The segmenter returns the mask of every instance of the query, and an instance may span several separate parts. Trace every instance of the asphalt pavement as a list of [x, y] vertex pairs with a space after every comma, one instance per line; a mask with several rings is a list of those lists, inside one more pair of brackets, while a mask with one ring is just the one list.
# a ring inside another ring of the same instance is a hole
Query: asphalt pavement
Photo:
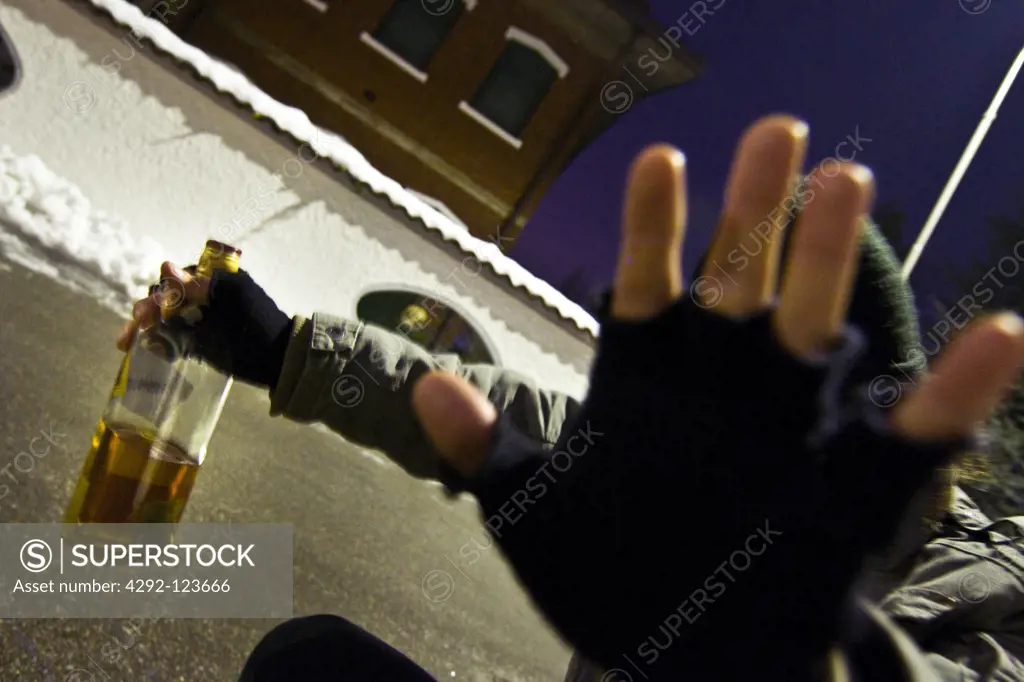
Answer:
[[[479, 682], [559, 681], [564, 673], [570, 653], [533, 609], [496, 550], [459, 553], [468, 543], [490, 544], [470, 502], [448, 503], [436, 488], [409, 478], [402, 471], [325, 430], [269, 416], [267, 395], [251, 386], [235, 384], [186, 513], [186, 522], [289, 523], [294, 525], [294, 614], [335, 613], [353, 620], [401, 650], [440, 679]], [[123, 321], [88, 297], [0, 258], [0, 467], [10, 491], [0, 500], [1, 523], [48, 523], [60, 520], [120, 362], [112, 340]], [[280, 620], [144, 620], [126, 634], [127, 620], [30, 620], [0, 620], [0, 680], [62, 682], [125, 681], [234, 681], [252, 647]], [[13, 461], [43, 429], [57, 429], [66, 448], [53, 448], [44, 459]], [[118, 657], [106, 655], [112, 641], [120, 644]]]

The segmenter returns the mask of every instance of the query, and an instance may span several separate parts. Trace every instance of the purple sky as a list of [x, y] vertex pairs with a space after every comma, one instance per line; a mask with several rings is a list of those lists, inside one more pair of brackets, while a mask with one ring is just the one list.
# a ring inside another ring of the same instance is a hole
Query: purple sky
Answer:
[[[798, 2], [742, 3], [738, 0], [708, 0], [708, 6], [722, 5], [701, 27], [688, 15], [689, 2], [653, 0], [654, 11], [664, 24], [699, 28], [687, 42], [708, 61], [705, 73], [696, 81], [634, 105], [562, 175], [542, 202], [511, 255], [557, 287], [572, 270], [584, 266], [596, 286], [610, 281], [615, 261], [624, 175], [630, 159], [649, 142], [668, 141], [687, 153], [691, 212], [686, 264], [691, 266], [710, 239], [735, 141], [748, 124], [763, 114], [782, 110], [803, 117], [812, 127], [810, 162], [832, 155], [838, 143], [859, 130], [863, 149], [855, 158], [873, 168], [879, 187], [879, 202], [894, 201], [907, 213], [908, 242], [919, 231], [1024, 40], [1024, 2], [981, 0], [906, 0], [899, 2]], [[992, 213], [1016, 214], [1024, 198], [1024, 73], [1013, 88], [911, 278], [919, 297], [950, 287], [942, 266], [981, 259], [986, 240], [984, 217]]]

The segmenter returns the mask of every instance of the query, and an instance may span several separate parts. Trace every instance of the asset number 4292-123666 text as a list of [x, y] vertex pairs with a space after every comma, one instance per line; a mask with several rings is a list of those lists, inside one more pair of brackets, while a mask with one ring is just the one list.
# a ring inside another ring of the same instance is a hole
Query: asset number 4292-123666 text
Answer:
[[134, 579], [127, 582], [125, 586], [125, 591], [144, 593], [162, 593], [166, 592], [181, 593], [225, 593], [230, 591], [230, 585], [226, 579], [222, 580], [176, 579], [171, 580], [155, 579]]

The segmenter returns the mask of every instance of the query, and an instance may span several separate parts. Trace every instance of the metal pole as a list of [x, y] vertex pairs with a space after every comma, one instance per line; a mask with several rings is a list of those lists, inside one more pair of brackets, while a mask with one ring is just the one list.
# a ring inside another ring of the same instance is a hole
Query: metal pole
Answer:
[[933, 233], [946, 208], [979, 148], [997, 114], [999, 108], [1024, 65], [1024, 48], [1019, 53], [1003, 80], [990, 105], [984, 114], [953, 172], [926, 221], [903, 265], [902, 272], [904, 280], [908, 279]]

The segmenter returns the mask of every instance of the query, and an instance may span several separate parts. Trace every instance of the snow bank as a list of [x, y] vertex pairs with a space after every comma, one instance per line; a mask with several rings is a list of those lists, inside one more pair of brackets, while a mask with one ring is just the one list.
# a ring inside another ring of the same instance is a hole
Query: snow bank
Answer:
[[596, 335], [599, 328], [595, 319], [549, 284], [533, 275], [520, 265], [504, 255], [496, 245], [473, 237], [462, 227], [374, 168], [363, 155], [337, 136], [317, 128], [302, 111], [278, 102], [251, 83], [245, 76], [183, 41], [160, 22], [148, 18], [136, 7], [123, 0], [89, 0], [92, 4], [106, 11], [119, 22], [129, 27], [135, 35], [149, 39], [162, 50], [191, 65], [220, 90], [230, 94], [295, 137], [308, 143], [317, 154], [330, 159], [378, 193], [383, 194], [411, 215], [473, 255], [481, 262], [490, 264], [498, 273], [508, 277], [516, 286], [521, 286], [582, 328]]
[[116, 312], [126, 316], [130, 303], [147, 289], [164, 258], [162, 246], [146, 236], [140, 240], [133, 238], [123, 221], [94, 208], [78, 187], [55, 174], [36, 155], [18, 156], [6, 145], [0, 148], [0, 249], [5, 257], [34, 271], [59, 280], [74, 289], [86, 293]]

